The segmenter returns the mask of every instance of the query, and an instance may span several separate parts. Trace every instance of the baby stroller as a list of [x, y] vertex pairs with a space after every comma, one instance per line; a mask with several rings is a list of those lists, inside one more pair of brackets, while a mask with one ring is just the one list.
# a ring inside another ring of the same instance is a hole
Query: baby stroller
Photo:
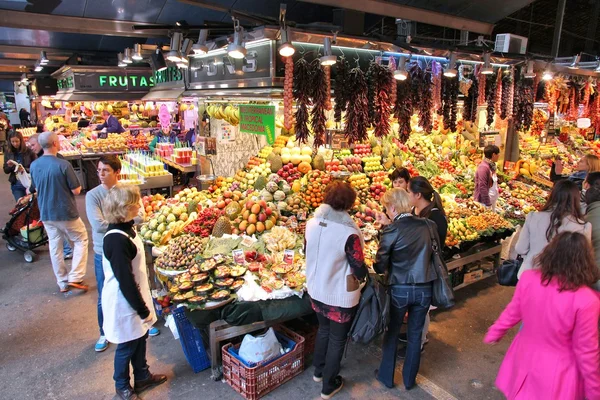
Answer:
[[32, 249], [48, 244], [48, 237], [44, 229], [43, 224], [39, 221], [40, 215], [36, 197], [32, 195], [22, 198], [10, 213], [11, 217], [2, 231], [2, 237], [7, 242], [6, 245], [9, 251], [15, 251], [18, 249], [24, 253], [24, 258], [26, 262], [30, 263], [34, 261], [36, 255]]

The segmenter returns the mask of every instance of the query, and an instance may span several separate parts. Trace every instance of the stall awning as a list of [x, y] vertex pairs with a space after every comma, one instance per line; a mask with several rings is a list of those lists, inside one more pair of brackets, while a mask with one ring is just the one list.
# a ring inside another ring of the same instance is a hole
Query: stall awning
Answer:
[[148, 101], [174, 101], [178, 99], [184, 92], [185, 88], [173, 88], [175, 89], [152, 90], [145, 95], [141, 100]]
[[226, 98], [230, 99], [241, 98], [262, 98], [266, 99], [279, 98], [283, 98], [283, 89], [275, 87], [271, 88], [250, 88], [219, 90], [212, 89], [200, 90], [188, 90], [183, 93], [183, 97], [214, 98]]
[[68, 92], [66, 93], [58, 93], [55, 98], [56, 100], [63, 101], [132, 101], [141, 100], [143, 96], [147, 94], [147, 92], [113, 92], [109, 93], [97, 92]]

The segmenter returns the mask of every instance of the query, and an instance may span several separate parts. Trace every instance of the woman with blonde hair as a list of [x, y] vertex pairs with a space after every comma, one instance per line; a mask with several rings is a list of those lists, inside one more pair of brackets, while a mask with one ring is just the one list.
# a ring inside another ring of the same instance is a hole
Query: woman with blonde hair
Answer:
[[563, 168], [562, 161], [559, 159], [552, 163], [550, 175], [551, 182], [556, 182], [562, 179], [567, 179], [576, 183], [581, 191], [583, 183], [586, 178], [588, 173], [595, 172], [600, 172], [600, 158], [593, 154], [587, 154], [579, 160], [577, 167], [577, 171], [568, 176], [562, 175]]
[[[420, 364], [421, 348], [421, 338], [426, 316], [430, 306], [432, 297], [432, 284], [438, 275], [432, 267], [432, 243], [428, 220], [414, 216], [411, 212], [411, 205], [408, 193], [402, 189], [391, 189], [382, 196], [382, 204], [391, 223], [383, 228], [378, 251], [373, 268], [378, 274], [385, 274], [391, 295], [390, 320], [388, 328], [383, 340], [382, 359], [376, 378], [388, 388], [394, 387], [394, 374], [396, 363], [398, 340], [401, 326], [408, 311], [407, 349], [403, 370], [403, 379], [406, 389], [411, 389], [414, 385]], [[437, 230], [432, 226], [433, 235], [437, 236]]]
[[[140, 235], [135, 232], [133, 219], [138, 215], [140, 207], [140, 192], [137, 186], [117, 184], [110, 190], [103, 203], [103, 216], [109, 224], [103, 242], [103, 268], [105, 279], [101, 297], [102, 310], [104, 318], [103, 328], [107, 341], [118, 344], [115, 352], [114, 367], [114, 377], [118, 398], [125, 400], [139, 399], [137, 394], [146, 389], [164, 383], [168, 378], [164, 375], [155, 375], [150, 373], [146, 360], [146, 343], [148, 331], [157, 320], [152, 301], [145, 262], [144, 247]], [[132, 364], [135, 384], [131, 388], [129, 369]]]

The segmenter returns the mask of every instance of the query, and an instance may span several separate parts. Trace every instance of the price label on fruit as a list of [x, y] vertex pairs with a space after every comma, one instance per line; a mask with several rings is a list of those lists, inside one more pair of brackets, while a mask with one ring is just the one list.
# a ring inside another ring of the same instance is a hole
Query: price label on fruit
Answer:
[[235, 263], [241, 265], [245, 264], [245, 257], [244, 252], [242, 249], [238, 249], [232, 251], [233, 258]]
[[294, 250], [285, 250], [284, 253], [283, 262], [287, 264], [292, 265], [294, 260], [295, 253]]

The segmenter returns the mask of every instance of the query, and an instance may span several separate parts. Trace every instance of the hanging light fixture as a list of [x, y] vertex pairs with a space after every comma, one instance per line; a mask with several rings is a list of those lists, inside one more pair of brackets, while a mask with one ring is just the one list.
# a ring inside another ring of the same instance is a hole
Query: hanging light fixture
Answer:
[[449, 59], [448, 66], [443, 73], [445, 77], [453, 78], [457, 76], [458, 72], [456, 68], [456, 64], [457, 56], [452, 52], [451, 51]]
[[485, 52], [487, 53], [484, 53], [484, 63], [482, 68], [480, 72], [484, 75], [490, 75], [494, 73], [494, 69], [491, 65], [491, 55], [489, 52]]
[[232, 58], [236, 59], [240, 59], [244, 58], [247, 52], [246, 48], [241, 44], [243, 43], [244, 29], [239, 25], [239, 20], [234, 18], [234, 37], [233, 42], [228, 45], [227, 48], [228, 55]]
[[49, 59], [47, 58], [46, 51], [41, 51], [40, 54], [40, 59], [39, 61], [41, 65], [47, 65], [45, 64], [49, 63]]
[[123, 53], [118, 53], [118, 66], [121, 67], [126, 67], [127, 65], [127, 63], [125, 63]]
[[567, 67], [570, 69], [579, 69], [579, 65], [581, 57], [581, 54], [580, 54], [573, 56], [573, 60], [572, 63]]
[[330, 66], [334, 65], [337, 61], [337, 56], [333, 55], [332, 52], [331, 44], [331, 40], [329, 37], [325, 37], [324, 40], [324, 54], [321, 58], [320, 56], [320, 61], [321, 65], [326, 66]]
[[294, 52], [295, 54], [295, 49], [291, 42], [290, 37], [291, 35], [287, 28], [282, 28], [281, 30], [280, 28], [281, 36], [281, 43], [282, 43], [278, 50], [280, 55], [284, 57], [288, 57], [293, 56]]
[[178, 68], [183, 69], [187, 69], [189, 66], [189, 62], [187, 58], [182, 58], [181, 61], [176, 64]]
[[192, 47], [192, 51], [193, 51], [195, 55], [202, 55], [207, 53], [208, 51], [208, 47], [206, 44], [206, 42], [208, 38], [208, 30], [204, 29], [203, 29], [201, 30], [200, 30], [198, 42], [193, 45]]
[[143, 60], [142, 52], [142, 48], [141, 44], [137, 44], [137, 42], [134, 46], [133, 54], [131, 56], [132, 59], [136, 61], [140, 61]]
[[532, 79], [536, 77], [536, 73], [534, 71], [534, 62], [535, 61], [531, 60], [527, 62], [527, 69], [525, 75], [524, 73], [524, 78], [528, 79]]
[[157, 71], [163, 71], [167, 69], [167, 65], [164, 57], [160, 49], [160, 46], [158, 46], [155, 52], [152, 53], [151, 60], [151, 64], [156, 70]]
[[124, 63], [129, 64], [133, 63], [132, 54], [132, 52], [130, 48], [126, 48], [124, 51], [123, 60]]
[[174, 32], [171, 37], [170, 50], [166, 54], [166, 59], [171, 62], [175, 63], [180, 62], [181, 58], [180, 50], [182, 38], [182, 34], [179, 32]]
[[548, 62], [542, 78], [544, 81], [548, 81], [553, 79], [553, 73], [551, 68], [551, 64]]
[[598, 60], [598, 64], [595, 70], [595, 72], [600, 73], [600, 60]]
[[407, 58], [401, 56], [399, 60], [398, 66], [394, 72], [394, 78], [397, 80], [403, 81], [407, 79], [408, 78], [408, 74], [405, 67]]
[[36, 63], [34, 70], [36, 72], [41, 72], [43, 69], [43, 67], [39, 61], [38, 63]]

